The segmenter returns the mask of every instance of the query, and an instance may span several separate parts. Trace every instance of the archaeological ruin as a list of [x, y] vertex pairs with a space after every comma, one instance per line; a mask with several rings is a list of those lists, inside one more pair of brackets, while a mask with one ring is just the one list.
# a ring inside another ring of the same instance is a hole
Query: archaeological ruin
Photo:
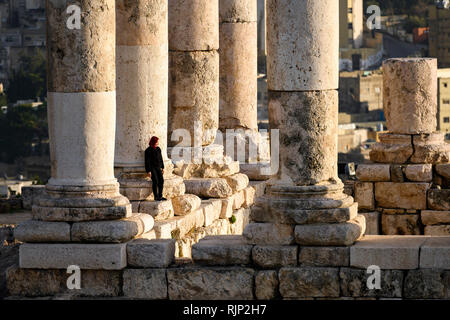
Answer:
[[[371, 164], [359, 165], [352, 195], [345, 191], [337, 169], [339, 49], [339, 1], [317, 0], [266, 0], [267, 47], [270, 141], [257, 128], [257, 0], [47, 0], [48, 66], [48, 110], [52, 173], [44, 192], [32, 199], [32, 220], [23, 222], [14, 231], [15, 240], [20, 241], [19, 262], [5, 272], [9, 299], [37, 298], [66, 299], [99, 298], [169, 300], [348, 300], [450, 299], [450, 147], [436, 131], [436, 59], [391, 59], [384, 63], [384, 106], [389, 130], [371, 150]], [[144, 166], [144, 152], [151, 136], [159, 136], [165, 166], [165, 201], [155, 201]], [[66, 28], [66, 7], [76, 2], [81, 8], [82, 24], [80, 29]], [[69, 286], [67, 268], [81, 270], [80, 288]], [[369, 269], [380, 270], [381, 288], [368, 286]], [[234, 136], [224, 135], [230, 129]]]

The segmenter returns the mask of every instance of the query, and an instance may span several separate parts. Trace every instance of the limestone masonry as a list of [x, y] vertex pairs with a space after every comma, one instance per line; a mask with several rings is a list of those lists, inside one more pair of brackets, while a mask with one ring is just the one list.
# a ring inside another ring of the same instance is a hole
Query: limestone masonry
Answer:
[[[450, 299], [450, 149], [436, 129], [436, 59], [396, 59], [385, 62], [385, 109], [389, 130], [371, 150], [372, 163], [358, 166], [354, 193], [347, 192], [337, 173], [339, 1], [319, 0], [266, 0], [269, 108], [272, 150], [268, 151], [268, 139], [257, 131], [257, 0], [243, 0], [81, 0], [82, 29], [67, 29], [63, 14], [71, 0], [48, 0], [48, 109], [52, 175], [45, 189], [34, 187], [24, 191], [26, 206], [32, 206], [32, 218], [14, 229], [15, 240], [20, 241], [18, 265], [11, 266], [6, 273], [8, 299], [39, 298], [61, 299], [96, 298], [168, 300], [257, 300]], [[159, 136], [165, 165], [164, 201], [153, 201], [152, 184], [144, 170], [144, 151], [152, 135]], [[78, 266], [81, 271], [81, 289], [67, 289], [68, 266]], [[381, 289], [368, 288], [369, 266], [379, 266]], [[218, 130], [240, 130], [233, 145], [228, 138], [221, 141]], [[245, 158], [230, 154], [230, 150], [244, 146]], [[259, 169], [279, 166], [271, 175]], [[182, 139], [182, 133], [189, 133], [192, 139]], [[255, 155], [249, 151], [256, 147], [261, 151]], [[12, 241], [9, 229], [5, 241]]]

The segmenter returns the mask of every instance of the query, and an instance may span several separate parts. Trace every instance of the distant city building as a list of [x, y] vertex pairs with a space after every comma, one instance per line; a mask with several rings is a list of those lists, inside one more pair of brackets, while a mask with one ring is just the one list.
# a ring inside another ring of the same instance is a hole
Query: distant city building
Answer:
[[364, 13], [362, 0], [339, 0], [340, 20], [340, 71], [368, 70], [373, 69], [380, 65], [383, 57], [383, 34], [368, 31], [364, 32]]
[[46, 28], [45, 5], [45, 0], [0, 0], [0, 81], [7, 87], [12, 70], [18, 66], [18, 60], [22, 53], [32, 54], [38, 48], [45, 48], [46, 44]]
[[355, 114], [362, 113], [369, 113], [374, 111], [383, 109], [383, 94], [382, 90], [383, 86], [383, 77], [381, 69], [374, 71], [364, 71], [342, 72], [340, 74], [339, 87], [339, 111], [343, 113]]
[[438, 69], [438, 98], [437, 129], [442, 132], [446, 134], [446, 139], [450, 141], [450, 69]]
[[445, 8], [438, 5], [430, 5], [428, 8], [428, 17], [430, 29], [429, 34], [429, 53], [430, 57], [434, 57], [438, 59], [438, 66], [441, 68], [450, 68], [450, 10]]
[[340, 18], [340, 48], [349, 48], [358, 49], [362, 47], [363, 43], [363, 0], [339, 0]]

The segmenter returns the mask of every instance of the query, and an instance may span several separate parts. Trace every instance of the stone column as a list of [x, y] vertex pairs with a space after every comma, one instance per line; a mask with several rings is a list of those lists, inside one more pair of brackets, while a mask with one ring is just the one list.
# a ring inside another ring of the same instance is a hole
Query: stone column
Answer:
[[223, 133], [227, 129], [234, 129], [241, 128], [257, 131], [257, 0], [220, 0], [220, 76], [220, 85], [219, 128]]
[[[173, 131], [179, 129], [185, 129], [191, 134], [191, 142], [184, 141], [182, 145], [190, 147], [194, 146], [194, 133], [198, 139], [198, 147], [206, 146], [214, 142], [219, 121], [219, 24], [218, 1], [204, 0], [169, 0], [169, 66], [170, 70], [169, 89], [169, 146], [181, 145], [176, 141], [170, 141]], [[196, 123], [200, 124], [198, 128], [194, 127]]]
[[437, 60], [432, 58], [406, 58], [401, 59], [389, 59], [383, 64], [384, 74], [384, 109], [389, 133], [380, 136], [380, 143], [375, 144], [372, 149], [370, 155], [372, 161], [382, 163], [394, 163], [398, 164], [411, 163], [421, 164], [419, 163], [431, 164], [444, 163], [450, 161], [450, 147], [445, 142], [443, 133], [436, 132], [437, 122]]
[[353, 199], [343, 194], [343, 185], [337, 174], [338, 78], [338, 46], [339, 36], [338, 32], [339, 18], [338, 1], [316, 0], [267, 0], [267, 24], [269, 111], [270, 128], [279, 130], [280, 137], [279, 146], [279, 172], [271, 181], [264, 197], [258, 199], [256, 208], [252, 209], [252, 220], [258, 222], [248, 226], [244, 234], [251, 243], [262, 244], [279, 244], [286, 245], [296, 242], [301, 245], [335, 246], [350, 245], [364, 233], [364, 217], [357, 215], [357, 204], [353, 203]]
[[[38, 205], [32, 207], [33, 219], [17, 226], [16, 239], [26, 243], [20, 246], [20, 268], [67, 269], [69, 265], [77, 265], [82, 269], [105, 270], [121, 270], [127, 265], [126, 242], [151, 230], [155, 220], [148, 214], [133, 214], [128, 199], [119, 194], [119, 185], [114, 177], [114, 149], [116, 117], [116, 74], [115, 51], [116, 47], [115, 0], [80, 1], [47, 0], [48, 64], [48, 113], [52, 176], [46, 188], [48, 195], [39, 199]], [[81, 23], [79, 27], [69, 28], [67, 8], [75, 4], [79, 9]]]
[[247, 174], [251, 180], [269, 179], [261, 174], [262, 168], [266, 167], [268, 172], [269, 162], [268, 139], [264, 139], [258, 132], [257, 113], [257, 93], [258, 55], [257, 40], [258, 36], [257, 15], [257, 0], [220, 0], [219, 5], [220, 27], [220, 94], [219, 117], [219, 128], [223, 134], [226, 153], [236, 160], [240, 161], [241, 172]]
[[[115, 104], [116, 94], [115, 73], [115, 4], [113, 0], [103, 0], [94, 3], [90, 1], [80, 1], [82, 20], [80, 29], [69, 29], [66, 22], [69, 17], [65, 10], [73, 2], [52, 0], [47, 2], [48, 34], [48, 111], [51, 165], [51, 178], [46, 188], [52, 198], [41, 202], [41, 206], [34, 209], [34, 213], [41, 217], [56, 219], [111, 219], [110, 213], [119, 218], [132, 214], [128, 200], [119, 194], [119, 186], [114, 176], [114, 150], [116, 109]], [[54, 210], [49, 207], [65, 207], [92, 208], [104, 208], [100, 210], [80, 209], [78, 217], [66, 215], [67, 210]]]
[[117, 32], [116, 36], [117, 70], [117, 117], [115, 163], [116, 173], [119, 177], [121, 193], [130, 199], [133, 205], [133, 211], [151, 214], [156, 218], [167, 218], [174, 215], [171, 204], [141, 203], [141, 201], [153, 200], [152, 183], [146, 176], [144, 164], [144, 152], [147, 147], [152, 136], [160, 137], [159, 144], [165, 159], [165, 179], [164, 196], [169, 199], [175, 196], [184, 194], [184, 185], [182, 179], [172, 174], [173, 166], [167, 156], [168, 100], [168, 7], [167, 0], [118, 0], [116, 10]]

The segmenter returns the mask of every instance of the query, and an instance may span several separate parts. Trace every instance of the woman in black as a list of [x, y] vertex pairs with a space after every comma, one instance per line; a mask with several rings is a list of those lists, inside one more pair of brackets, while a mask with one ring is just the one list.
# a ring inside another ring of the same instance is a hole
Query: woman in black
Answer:
[[152, 181], [152, 185], [154, 197], [154, 200], [157, 201], [168, 200], [162, 197], [163, 193], [164, 177], [163, 179], [164, 169], [164, 164], [160, 148], [158, 147], [159, 141], [158, 137], [153, 136], [150, 141], [149, 146], [145, 151], [145, 169]]

